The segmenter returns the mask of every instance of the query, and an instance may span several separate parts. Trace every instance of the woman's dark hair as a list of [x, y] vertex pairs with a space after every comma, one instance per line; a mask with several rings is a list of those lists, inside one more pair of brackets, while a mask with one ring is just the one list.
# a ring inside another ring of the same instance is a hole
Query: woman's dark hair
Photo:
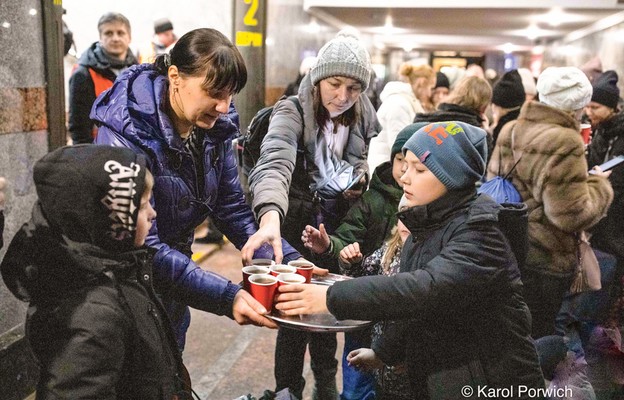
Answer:
[[358, 97], [353, 106], [335, 118], [332, 119], [327, 109], [323, 106], [320, 91], [320, 82], [314, 86], [313, 95], [313, 103], [315, 120], [320, 128], [324, 127], [329, 120], [333, 120], [334, 124], [334, 133], [339, 125], [349, 127], [359, 119], [360, 113], [360, 99], [363, 93]]
[[211, 95], [222, 93], [239, 93], [244, 87], [247, 81], [247, 70], [241, 54], [228, 38], [218, 31], [210, 28], [203, 28], [190, 31], [180, 38], [168, 54], [159, 55], [153, 63], [161, 74], [167, 75], [169, 65], [175, 65], [182, 75], [195, 76], [205, 75], [205, 79], [202, 85]]

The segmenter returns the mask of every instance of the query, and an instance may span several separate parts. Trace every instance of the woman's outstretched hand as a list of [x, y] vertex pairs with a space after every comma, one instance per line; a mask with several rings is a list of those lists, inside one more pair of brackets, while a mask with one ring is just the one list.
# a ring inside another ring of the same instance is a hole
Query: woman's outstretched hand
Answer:
[[267, 212], [261, 217], [260, 226], [257, 232], [250, 237], [247, 242], [241, 250], [242, 259], [244, 265], [250, 265], [255, 251], [265, 243], [269, 243], [272, 247], [274, 252], [274, 258], [276, 263], [281, 263], [283, 256], [280, 227], [281, 223], [279, 213], [273, 210]]
[[264, 315], [268, 313], [264, 307], [246, 291], [241, 289], [237, 293], [234, 299], [233, 306], [233, 312], [234, 320], [241, 325], [253, 324], [254, 325], [276, 329], [278, 327], [274, 321], [264, 316]]
[[326, 305], [326, 294], [329, 286], [309, 284], [294, 284], [292, 285], [283, 285], [278, 288], [279, 293], [276, 299], [277, 304], [273, 307], [286, 315], [296, 315], [317, 314], [329, 312]]

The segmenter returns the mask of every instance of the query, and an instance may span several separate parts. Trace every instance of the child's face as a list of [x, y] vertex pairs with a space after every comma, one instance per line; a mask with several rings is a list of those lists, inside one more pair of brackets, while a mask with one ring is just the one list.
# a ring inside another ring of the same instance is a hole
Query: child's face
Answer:
[[401, 181], [401, 177], [404, 173], [406, 169], [406, 165], [405, 163], [403, 154], [400, 152], [394, 156], [392, 168], [392, 175], [394, 179], [400, 187], [403, 187], [403, 183]]
[[418, 158], [414, 153], [408, 150], [405, 156], [405, 160], [407, 168], [405, 172], [401, 177], [404, 193], [409, 207], [420, 206], [428, 204], [444, 195], [448, 191], [442, 183]]
[[151, 194], [151, 190], [146, 190], [141, 198], [141, 202], [139, 210], [134, 242], [135, 247], [141, 247], [145, 242], [146, 237], [152, 225], [152, 220], [156, 218], [156, 213], [152, 206], [150, 202]]

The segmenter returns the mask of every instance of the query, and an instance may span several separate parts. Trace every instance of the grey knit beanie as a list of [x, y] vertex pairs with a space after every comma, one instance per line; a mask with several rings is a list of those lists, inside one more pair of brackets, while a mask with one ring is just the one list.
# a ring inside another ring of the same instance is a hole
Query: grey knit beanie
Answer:
[[369, 53], [361, 43], [352, 30], [342, 30], [333, 39], [328, 42], [319, 50], [317, 62], [310, 70], [310, 75], [313, 85], [326, 78], [334, 76], [342, 76], [354, 79], [361, 83], [363, 92], [368, 87], [371, 75], [371, 62]]
[[450, 190], [461, 189], [473, 186], [484, 175], [487, 157], [487, 147], [486, 132], [482, 129], [463, 122], [450, 121], [429, 124], [421, 128], [422, 124], [412, 124], [403, 129], [416, 131], [407, 141], [403, 147], [403, 151], [409, 150], [414, 153], [425, 166]]

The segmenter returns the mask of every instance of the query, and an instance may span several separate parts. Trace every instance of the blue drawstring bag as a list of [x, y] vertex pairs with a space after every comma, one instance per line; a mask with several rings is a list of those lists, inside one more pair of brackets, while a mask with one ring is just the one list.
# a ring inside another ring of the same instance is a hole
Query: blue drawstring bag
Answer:
[[484, 183], [479, 187], [478, 192], [487, 194], [500, 204], [505, 203], [521, 203], [522, 199], [519, 193], [511, 181], [505, 177], [495, 176], [495, 177]]
[[516, 151], [514, 142], [515, 132], [515, 120], [514, 125], [511, 130], [511, 147], [514, 160], [514, 164], [507, 174], [502, 177], [500, 169], [502, 163], [500, 151], [499, 154], [499, 168], [498, 175], [481, 185], [478, 189], [478, 193], [484, 193], [490, 196], [499, 204], [508, 203], [522, 203], [523, 201], [518, 191], [510, 180], [511, 175], [522, 158], [522, 151]]

